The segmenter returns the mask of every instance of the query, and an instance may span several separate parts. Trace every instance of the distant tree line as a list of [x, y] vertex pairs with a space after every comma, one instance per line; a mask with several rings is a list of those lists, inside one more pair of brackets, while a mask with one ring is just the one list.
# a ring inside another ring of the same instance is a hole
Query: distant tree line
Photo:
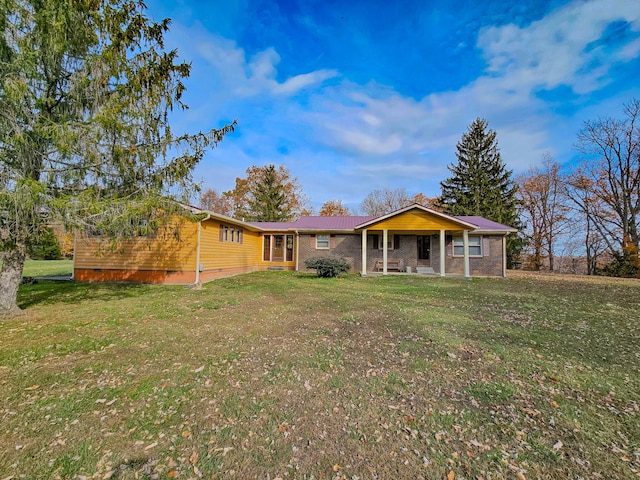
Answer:
[[640, 199], [640, 102], [635, 99], [624, 105], [622, 119], [607, 117], [585, 121], [578, 135], [576, 147], [582, 158], [579, 164], [563, 171], [560, 165], [547, 155], [540, 166], [518, 177], [519, 191], [527, 243], [524, 257], [534, 270], [557, 269], [556, 258], [560, 249], [563, 256], [584, 256], [586, 273], [631, 277], [640, 277], [639, 236]]

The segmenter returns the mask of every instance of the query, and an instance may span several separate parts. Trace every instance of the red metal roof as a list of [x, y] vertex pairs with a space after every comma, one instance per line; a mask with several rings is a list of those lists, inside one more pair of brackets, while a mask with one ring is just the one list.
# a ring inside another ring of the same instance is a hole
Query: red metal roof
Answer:
[[353, 230], [357, 225], [378, 218], [374, 216], [304, 216], [293, 222], [248, 222], [258, 227], [269, 230], [280, 230], [284, 229], [289, 230]]
[[[303, 230], [317, 230], [321, 231], [342, 230], [354, 230], [356, 226], [368, 223], [380, 217], [374, 216], [304, 216], [293, 222], [246, 222], [250, 224], [265, 230], [284, 230], [288, 231]], [[453, 216], [451, 217], [476, 226], [478, 230], [487, 231], [516, 231], [511, 227], [500, 224], [479, 216]]]

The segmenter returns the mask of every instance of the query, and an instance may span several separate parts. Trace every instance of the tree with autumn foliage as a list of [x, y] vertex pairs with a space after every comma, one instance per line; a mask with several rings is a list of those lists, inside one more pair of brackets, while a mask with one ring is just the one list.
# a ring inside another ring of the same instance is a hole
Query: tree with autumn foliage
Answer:
[[219, 193], [214, 189], [208, 189], [200, 195], [199, 202], [199, 207], [202, 209], [211, 211], [223, 215], [232, 216], [234, 212], [233, 204], [230, 198], [223, 193]]
[[412, 197], [412, 203], [418, 204], [426, 207], [436, 211], [442, 211], [442, 206], [438, 197], [428, 197], [422, 193], [418, 193]]
[[322, 206], [319, 213], [320, 216], [346, 216], [350, 215], [349, 209], [343, 205], [341, 200], [327, 200]]
[[620, 275], [631, 276], [640, 276], [640, 269], [637, 265], [637, 251], [639, 246], [640, 220], [640, 101], [635, 99], [623, 106], [623, 118], [619, 119], [608, 117], [586, 121], [578, 135], [577, 149], [583, 154], [583, 161], [568, 179], [568, 195], [578, 210], [584, 215], [589, 226], [606, 245], [608, 252], [619, 266], [608, 272], [615, 274], [616, 269]]
[[532, 252], [531, 258], [533, 270], [539, 271], [543, 266], [543, 257], [548, 259], [549, 270], [553, 271], [555, 267], [555, 251], [559, 238], [567, 229], [570, 219], [571, 210], [563, 193], [563, 179], [559, 172], [560, 166], [549, 155], [545, 155], [541, 167], [532, 168], [525, 174], [518, 176], [517, 181], [519, 186], [518, 194], [526, 226], [526, 232], [528, 239], [528, 246]]
[[[470, 216], [482, 216], [499, 223], [519, 229], [523, 228], [519, 218], [517, 193], [518, 185], [512, 178], [512, 171], [508, 170], [502, 160], [497, 141], [497, 133], [488, 127], [488, 122], [484, 119], [477, 118], [470, 125], [456, 146], [457, 162], [447, 167], [453, 175], [441, 182], [441, 194], [439, 200], [445, 212], [451, 215]], [[507, 236], [507, 263], [510, 267], [523, 245], [523, 242], [518, 233]]]
[[297, 179], [291, 176], [290, 172], [282, 165], [276, 167], [272, 164], [260, 167], [252, 166], [247, 169], [245, 178], [236, 178], [236, 184], [234, 189], [223, 193], [233, 204], [233, 217], [249, 221], [288, 221], [300, 216], [306, 209], [308, 201]]
[[175, 200], [185, 201], [196, 187], [191, 178], [192, 172], [208, 148], [216, 145], [235, 124], [195, 134], [174, 134], [168, 122], [171, 110], [187, 108], [182, 99], [191, 65], [179, 59], [177, 51], [167, 51], [163, 42], [171, 20], [154, 21], [146, 16], [146, 6], [142, 0], [1, 0], [0, 5], [0, 23], [4, 32], [0, 37], [0, 249], [2, 263], [0, 274], [0, 315], [19, 312], [16, 300], [29, 241], [46, 231], [47, 226], [59, 222], [72, 230], [95, 229], [112, 238], [130, 237], [138, 233], [141, 225], [158, 225], [150, 220], [179, 208]]

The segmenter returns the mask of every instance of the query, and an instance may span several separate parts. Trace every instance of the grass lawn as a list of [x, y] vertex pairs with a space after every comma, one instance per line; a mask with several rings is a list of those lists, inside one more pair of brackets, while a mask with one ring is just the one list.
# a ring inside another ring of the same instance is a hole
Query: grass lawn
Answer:
[[24, 267], [23, 276], [31, 277], [36, 276], [63, 275], [72, 274], [73, 262], [72, 260], [27, 260]]
[[640, 476], [640, 281], [521, 275], [508, 279], [445, 279], [416, 276], [322, 279], [286, 272], [265, 272], [222, 279], [200, 289], [139, 285], [90, 285], [49, 282], [21, 286], [19, 300], [27, 315], [0, 323], [0, 384], [3, 398], [0, 408], [0, 479], [82, 478], [395, 479], [631, 479]]

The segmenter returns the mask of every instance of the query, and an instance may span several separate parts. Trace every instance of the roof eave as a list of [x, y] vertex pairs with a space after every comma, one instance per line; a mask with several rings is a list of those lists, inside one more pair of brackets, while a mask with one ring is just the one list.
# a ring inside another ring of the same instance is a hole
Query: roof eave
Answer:
[[210, 219], [214, 219], [238, 225], [243, 227], [250, 231], [254, 231], [258, 232], [265, 231], [260, 227], [256, 226], [246, 222], [211, 211], [207, 210], [199, 210], [203, 213], [209, 214]]
[[478, 229], [473, 231], [474, 234], [493, 235], [507, 235], [511, 233], [515, 233], [519, 231], [516, 229], [510, 229], [494, 230], [482, 229]]

